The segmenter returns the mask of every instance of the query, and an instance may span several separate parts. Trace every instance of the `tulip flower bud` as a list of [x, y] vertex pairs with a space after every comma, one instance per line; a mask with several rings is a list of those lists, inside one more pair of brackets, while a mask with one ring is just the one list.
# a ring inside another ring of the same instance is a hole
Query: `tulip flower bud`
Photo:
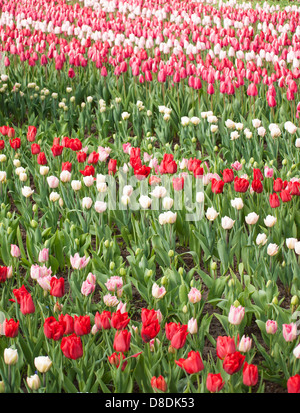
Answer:
[[5, 209], [6, 206], [3, 202], [1, 205], [1, 209]]
[[110, 243], [110, 247], [113, 247], [114, 244], [112, 240]]
[[298, 296], [294, 295], [291, 300], [291, 304], [292, 306], [296, 306], [300, 303], [299, 302]]
[[285, 267], [286, 264], [284, 260], [281, 265], [283, 266], [281, 267]]
[[254, 163], [254, 158], [252, 156], [249, 161], [251, 165], [252, 164]]
[[38, 208], [38, 207], [35, 203], [32, 208], [33, 212], [37, 212]]
[[296, 164], [294, 164], [291, 166], [291, 170], [294, 170], [296, 168]]
[[139, 249], [138, 247], [135, 252], [135, 255], [138, 255], [141, 251], [140, 247]]
[[236, 308], [240, 306], [240, 302], [237, 300], [235, 300], [233, 304]]
[[275, 296], [272, 301], [273, 304], [278, 305], [278, 300], [276, 296]]
[[234, 285], [234, 280], [232, 279], [231, 278], [228, 282], [228, 286], [231, 287], [235, 286]]
[[0, 381], [0, 393], [5, 393], [5, 386], [4, 381]]
[[270, 280], [269, 279], [266, 285], [267, 289], [272, 283], [272, 281]]
[[79, 239], [77, 238], [74, 240], [77, 246], [79, 246]]
[[194, 136], [191, 141], [193, 142], [191, 143], [196, 143], [197, 141], [197, 140]]
[[147, 150], [152, 150], [153, 147], [152, 144], [148, 144], [147, 148], [149, 149]]
[[184, 271], [183, 267], [180, 267], [178, 270], [179, 275], [182, 276], [183, 276]]
[[269, 163], [271, 167], [274, 163], [274, 160], [270, 160], [270, 162]]
[[126, 275], [126, 270], [124, 268], [120, 268], [119, 272], [122, 277]]
[[168, 278], [165, 276], [163, 276], [161, 280], [161, 284], [164, 285], [166, 285], [168, 281]]
[[258, 163], [256, 162], [254, 162], [253, 167], [256, 168], [258, 167]]
[[188, 311], [188, 309], [186, 305], [184, 305], [182, 309], [182, 311], [185, 315]]
[[218, 150], [218, 146], [214, 146], [213, 150], [215, 151], [213, 152], [217, 152]]
[[110, 243], [109, 244], [109, 240], [105, 240], [104, 245], [107, 249], [108, 248]]
[[282, 163], [283, 165], [287, 165], [287, 159], [283, 159]]
[[175, 144], [174, 149], [174, 151], [177, 151], [179, 149], [179, 145], [177, 144]]
[[37, 228], [38, 224], [37, 221], [33, 220], [32, 219], [30, 224], [32, 228]]
[[12, 214], [9, 210], [9, 212], [7, 212], [7, 218], [9, 218], [9, 220], [12, 216]]
[[217, 266], [216, 262], [214, 262], [211, 264], [211, 268], [214, 272], [217, 268]]
[[112, 272], [113, 271], [115, 267], [115, 263], [114, 262], [110, 262], [109, 268]]
[[150, 270], [147, 269], [145, 273], [145, 276], [148, 278], [152, 277], [153, 273], [153, 272], [154, 271]]
[[243, 160], [242, 158], [240, 163], [243, 165], [247, 162], [246, 161], [243, 157]]
[[7, 229], [7, 234], [11, 234], [12, 233], [12, 229], [13, 228], [9, 227]]
[[168, 255], [170, 258], [174, 256], [174, 251], [173, 250], [169, 250]]

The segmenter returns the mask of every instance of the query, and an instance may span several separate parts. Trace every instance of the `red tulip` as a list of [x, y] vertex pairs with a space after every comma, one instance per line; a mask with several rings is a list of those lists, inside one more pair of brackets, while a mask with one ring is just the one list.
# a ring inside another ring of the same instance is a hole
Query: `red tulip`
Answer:
[[61, 349], [65, 357], [75, 360], [83, 356], [83, 348], [81, 338], [79, 337], [74, 333], [69, 336], [65, 337], [62, 338], [61, 343]]
[[58, 278], [54, 277], [51, 277], [50, 284], [51, 289], [50, 290], [50, 295], [51, 295], [55, 297], [63, 297], [65, 293], [64, 284], [64, 278], [62, 277]]
[[74, 334], [74, 321], [73, 317], [68, 314], [62, 315], [64, 314], [60, 314], [59, 317], [59, 321], [62, 326], [63, 324], [64, 331], [64, 335]]
[[10, 319], [5, 319], [4, 323], [3, 324], [3, 331], [5, 336], [7, 337], [14, 338], [18, 335], [19, 327], [19, 321], [15, 322], [12, 318]]
[[287, 387], [288, 393], [300, 393], [300, 374], [296, 374], [288, 379], [287, 383]]
[[106, 330], [111, 328], [111, 322], [110, 324], [111, 317], [111, 313], [108, 311], [103, 311], [100, 315], [98, 311], [95, 316], [95, 320], [94, 320], [98, 330], [103, 329], [105, 329]]
[[79, 317], [75, 315], [74, 318], [74, 331], [77, 336], [86, 335], [90, 333], [91, 329], [90, 316], [88, 315], [83, 316], [79, 316]]
[[201, 358], [200, 353], [197, 351], [189, 351], [187, 359], [180, 358], [179, 361], [175, 360], [175, 362], [179, 367], [183, 369], [189, 374], [194, 374], [199, 372], [203, 370], [204, 369], [204, 365]]
[[243, 381], [244, 385], [249, 386], [254, 386], [257, 384], [258, 378], [258, 367], [252, 364], [247, 364], [249, 363], [245, 362], [243, 370]]
[[223, 170], [222, 174], [224, 183], [228, 183], [233, 182], [234, 178], [234, 173], [232, 169], [226, 169], [224, 170]]
[[40, 165], [47, 165], [47, 160], [44, 152], [40, 152], [38, 155], [37, 159], [37, 163]]
[[275, 193], [271, 194], [270, 193], [269, 200], [271, 208], [276, 208], [280, 206], [280, 201], [278, 195]]
[[208, 390], [212, 393], [218, 392], [219, 391], [224, 387], [225, 383], [225, 382], [222, 378], [221, 374], [219, 372], [218, 374], [208, 373], [206, 382], [206, 386]]
[[55, 317], [51, 316], [47, 318], [46, 318], [43, 325], [44, 329], [44, 333], [45, 335], [48, 339], [52, 339], [56, 341], [60, 340], [63, 336], [64, 332], [64, 325], [55, 319]]
[[240, 353], [241, 352], [236, 351], [236, 352], [229, 354], [226, 355], [223, 362], [223, 368], [227, 373], [231, 375], [237, 372], [241, 369], [245, 359], [245, 356]]
[[115, 366], [117, 368], [120, 366], [121, 362], [121, 357], [123, 361], [122, 363], [122, 367], [121, 369], [123, 372], [128, 362], [123, 360], [126, 358], [124, 354], [122, 352], [118, 354], [115, 352], [110, 356], [109, 355], [108, 360], [110, 364]]
[[114, 350], [118, 352], [128, 352], [130, 347], [131, 333], [126, 330], [118, 330], [115, 335], [113, 346]]
[[151, 385], [154, 390], [157, 389], [163, 392], [166, 392], [167, 388], [167, 384], [163, 376], [161, 374], [159, 377], [153, 376], [151, 380]]
[[122, 314], [120, 310], [117, 310], [117, 312], [113, 313], [111, 317], [111, 326], [116, 329], [118, 330], [122, 330], [126, 328], [130, 321], [130, 318], [128, 318], [128, 314], [127, 312], [123, 313]]
[[34, 126], [28, 126], [27, 136], [27, 140], [30, 142], [33, 142], [35, 139], [37, 132], [37, 128]]

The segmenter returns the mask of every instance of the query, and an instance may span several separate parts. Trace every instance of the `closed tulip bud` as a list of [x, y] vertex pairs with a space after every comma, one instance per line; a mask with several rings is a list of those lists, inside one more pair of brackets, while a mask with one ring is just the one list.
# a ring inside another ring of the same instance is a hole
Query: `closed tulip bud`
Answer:
[[161, 284], [163, 285], [167, 285], [168, 281], [168, 278], [165, 276], [163, 276], [161, 280]]
[[154, 271], [150, 270], [147, 269], [145, 273], [145, 276], [148, 278], [152, 277], [153, 273], [153, 272]]
[[188, 309], [186, 305], [184, 305], [182, 309], [182, 311], [185, 315], [188, 311]]
[[5, 386], [4, 381], [0, 381], [0, 393], [5, 393]]
[[169, 250], [168, 255], [170, 258], [174, 256], [174, 251], [173, 250]]
[[105, 240], [104, 245], [107, 249], [108, 248], [110, 244], [109, 241], [110, 240]]
[[31, 390], [38, 390], [41, 384], [39, 376], [37, 374], [27, 377], [26, 381], [28, 386]]
[[8, 235], [12, 233], [12, 228], [10, 227], [7, 228], [7, 233]]
[[37, 221], [33, 220], [32, 219], [30, 224], [32, 228], [37, 228], [38, 224]]
[[114, 262], [110, 262], [109, 268], [112, 272], [113, 271], [115, 267], [115, 263]]
[[275, 297], [272, 299], [272, 303], [276, 305], [278, 305], [278, 301], [277, 297]]
[[110, 247], [112, 248], [114, 244], [113, 241], [110, 241]]
[[217, 263], [215, 262], [214, 261], [211, 265], [211, 268], [214, 272], [217, 268]]
[[282, 163], [283, 165], [287, 165], [287, 159], [283, 159]]
[[126, 275], [126, 270], [124, 268], [120, 268], [119, 273], [120, 273], [120, 277], [121, 275], [122, 277]]
[[231, 278], [228, 282], [228, 286], [231, 287], [235, 286], [234, 285], [234, 280], [232, 279]]
[[140, 247], [139, 249], [138, 247], [135, 252], [136, 257], [141, 251]]
[[183, 276], [184, 271], [183, 267], [180, 267], [178, 270], [179, 275], [182, 276]]
[[296, 306], [300, 303], [299, 302], [298, 296], [294, 295], [291, 300], [291, 304], [292, 306]]
[[18, 361], [18, 353], [17, 349], [7, 348], [4, 351], [4, 360], [5, 364], [10, 365], [15, 365]]

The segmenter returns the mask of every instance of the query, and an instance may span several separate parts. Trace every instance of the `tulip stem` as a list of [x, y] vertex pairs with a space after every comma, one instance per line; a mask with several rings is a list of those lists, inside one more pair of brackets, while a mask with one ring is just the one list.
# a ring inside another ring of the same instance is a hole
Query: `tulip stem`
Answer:
[[11, 365], [8, 365], [8, 383], [9, 387], [8, 391], [11, 392]]

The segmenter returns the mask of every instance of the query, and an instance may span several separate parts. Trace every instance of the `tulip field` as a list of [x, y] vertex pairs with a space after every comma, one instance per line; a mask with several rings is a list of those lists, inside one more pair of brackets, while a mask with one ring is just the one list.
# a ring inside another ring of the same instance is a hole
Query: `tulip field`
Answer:
[[200, 393], [300, 393], [300, 90], [300, 3], [296, 1], [136, 0], [0, 0], [0, 393], [10, 393], [189, 394]]

